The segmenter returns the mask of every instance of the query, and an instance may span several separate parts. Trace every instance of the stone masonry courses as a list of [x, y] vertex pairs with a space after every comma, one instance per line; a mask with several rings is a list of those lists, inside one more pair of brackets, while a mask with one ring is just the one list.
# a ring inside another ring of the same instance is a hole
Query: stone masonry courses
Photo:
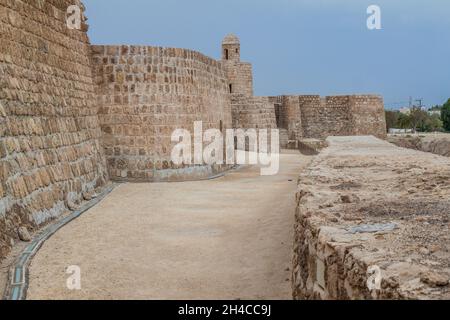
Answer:
[[170, 137], [173, 129], [186, 129], [192, 131], [194, 121], [203, 121], [204, 130], [214, 128], [223, 131], [229, 128], [281, 129], [285, 146], [298, 147], [301, 139], [323, 139], [330, 135], [371, 135], [384, 138], [385, 128], [382, 97], [374, 95], [364, 95], [321, 98], [317, 96], [295, 96], [255, 97], [253, 89], [253, 71], [250, 63], [240, 61], [240, 40], [234, 35], [228, 35], [222, 42], [222, 59], [215, 60], [195, 51], [185, 49], [130, 45], [108, 46], [91, 45], [87, 35], [88, 27], [84, 15], [80, 31], [69, 29], [66, 24], [66, 14], [68, 6], [77, 5], [85, 12], [81, 0], [54, 0], [40, 1], [18, 0], [0, 0], [0, 261], [8, 254], [15, 243], [54, 220], [76, 210], [86, 202], [96, 197], [114, 180], [124, 182], [183, 181], [212, 177], [230, 168], [226, 166], [173, 165], [170, 158], [171, 144]]

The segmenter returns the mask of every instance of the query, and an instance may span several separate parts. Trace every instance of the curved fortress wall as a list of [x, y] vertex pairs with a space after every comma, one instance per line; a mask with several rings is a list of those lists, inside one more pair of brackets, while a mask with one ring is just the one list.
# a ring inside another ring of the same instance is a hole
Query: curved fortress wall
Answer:
[[231, 128], [231, 111], [230, 98], [225, 71], [221, 63], [191, 50], [155, 47], [133, 46], [92, 46], [94, 68], [98, 85], [98, 101], [100, 108], [99, 114], [103, 133], [103, 142], [111, 178], [116, 180], [139, 181], [175, 181], [207, 177], [218, 173], [227, 168], [219, 165], [210, 166], [176, 165], [171, 161], [171, 152], [176, 143], [171, 143], [171, 135], [175, 129], [185, 129], [194, 134], [194, 121], [203, 121], [203, 131], [213, 128], [220, 129], [225, 133], [225, 129]]
[[69, 209], [74, 209], [84, 198], [90, 198], [97, 187], [103, 186], [108, 179], [99, 139], [101, 134], [94, 97], [94, 86], [89, 56], [90, 49], [86, 32], [87, 26], [83, 25], [82, 30], [69, 30], [66, 25], [65, 16], [68, 5], [80, 4], [73, 0], [21, 1], [0, 0], [0, 206], [0, 258], [6, 254], [17, 238], [17, 228], [25, 226], [30, 229], [41, 225]]

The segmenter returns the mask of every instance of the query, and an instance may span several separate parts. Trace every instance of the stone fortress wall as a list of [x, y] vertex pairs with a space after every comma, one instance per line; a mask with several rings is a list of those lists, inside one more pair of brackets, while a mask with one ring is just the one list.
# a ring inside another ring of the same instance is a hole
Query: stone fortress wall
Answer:
[[228, 92], [228, 83], [225, 72], [221, 63], [192, 50], [169, 48], [134, 46], [92, 46], [93, 62], [98, 88], [98, 99], [99, 115], [103, 136], [103, 142], [111, 178], [115, 180], [140, 181], [175, 181], [206, 177], [216, 174], [226, 168], [225, 166], [201, 166], [175, 165], [171, 160], [171, 152], [174, 145], [171, 141], [171, 135], [177, 129], [185, 129], [194, 134], [194, 121], [203, 121], [203, 130], [214, 128], [223, 131], [231, 126], [230, 96]]
[[223, 41], [222, 46], [222, 60], [224, 64], [229, 82], [229, 89], [232, 97], [231, 102], [233, 117], [233, 126], [243, 128], [280, 128], [281, 146], [286, 147], [298, 148], [299, 141], [303, 139], [324, 139], [329, 136], [373, 135], [383, 139], [386, 139], [386, 126], [384, 112], [384, 106], [382, 97], [375, 95], [350, 95], [321, 97], [317, 95], [284, 95], [273, 97], [253, 97], [253, 77], [251, 64], [240, 61], [240, 40], [234, 35], [227, 35]]
[[84, 21], [81, 30], [70, 30], [66, 24], [66, 9], [73, 4], [83, 7], [80, 0], [50, 0], [46, 1], [0, 0], [0, 249], [0, 259], [4, 257], [18, 237], [18, 228], [24, 227], [31, 231], [66, 212], [76, 210], [84, 200], [91, 200], [110, 180], [131, 181], [177, 181], [209, 177], [228, 168], [216, 166], [175, 166], [170, 160], [172, 145], [170, 137], [174, 129], [186, 129], [193, 133], [193, 121], [203, 121], [204, 129], [215, 128], [223, 131], [228, 128], [280, 128], [289, 132], [289, 138], [295, 141], [304, 137], [322, 138], [329, 134], [373, 134], [381, 137], [384, 118], [381, 114], [382, 103], [379, 97], [327, 98], [327, 104], [316, 97], [253, 97], [252, 65], [240, 61], [240, 39], [232, 35], [226, 37], [223, 43], [221, 62], [190, 50], [139, 46], [90, 46], [87, 32], [88, 27]]
[[222, 62], [224, 66], [229, 83], [229, 90], [231, 94], [240, 94], [249, 97], [253, 97], [254, 93], [253, 88], [253, 73], [252, 64], [245, 62], [241, 62], [240, 57], [241, 50], [240, 45], [240, 41], [237, 36], [230, 34], [225, 37], [222, 43]]
[[[274, 106], [268, 97], [255, 97], [253, 94], [253, 77], [252, 64], [240, 61], [240, 41], [235, 35], [231, 34], [225, 37], [222, 43], [222, 61], [225, 68], [229, 83], [228, 87], [231, 98], [231, 104], [233, 128], [244, 129], [277, 129], [276, 116]], [[246, 149], [250, 145], [246, 142]]]
[[274, 106], [267, 97], [252, 97], [239, 94], [233, 94], [231, 100], [233, 124], [233, 128], [244, 129], [277, 129], [276, 119]]
[[90, 61], [90, 47], [86, 33], [87, 26], [83, 25], [83, 30], [70, 30], [65, 26], [67, 6], [80, 3], [74, 0], [50, 0], [46, 1], [0, 0], [0, 226], [0, 259], [4, 257], [18, 238], [17, 227], [27, 227], [30, 231], [69, 210], [75, 209], [82, 200], [91, 198], [98, 188], [104, 186], [108, 179], [100, 140], [101, 132], [96, 108], [94, 86]]
[[373, 95], [356, 95], [328, 96], [324, 98], [317, 95], [304, 95], [300, 96], [289, 96], [271, 97], [270, 99], [275, 105], [277, 123], [278, 127], [288, 131], [289, 140], [316, 139], [324, 139], [331, 136], [373, 135], [383, 139], [386, 139], [386, 127], [384, 115], [384, 106], [382, 97]]

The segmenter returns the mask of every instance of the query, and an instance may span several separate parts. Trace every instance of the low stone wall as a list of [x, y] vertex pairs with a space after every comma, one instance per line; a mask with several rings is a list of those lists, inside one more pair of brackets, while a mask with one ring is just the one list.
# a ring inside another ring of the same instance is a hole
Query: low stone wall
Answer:
[[333, 137], [327, 139], [329, 146], [318, 155], [308, 169], [303, 172], [299, 179], [295, 231], [292, 286], [294, 299], [450, 299], [449, 281], [450, 275], [450, 189], [448, 185], [450, 178], [450, 158], [399, 148], [387, 142], [371, 137]]
[[450, 134], [432, 134], [425, 136], [398, 136], [392, 135], [388, 137], [388, 141], [400, 147], [408, 148], [425, 152], [429, 152], [443, 156], [450, 157]]
[[323, 139], [302, 139], [298, 141], [298, 148], [301, 153], [305, 155], [317, 155], [323, 149], [328, 146], [327, 142]]

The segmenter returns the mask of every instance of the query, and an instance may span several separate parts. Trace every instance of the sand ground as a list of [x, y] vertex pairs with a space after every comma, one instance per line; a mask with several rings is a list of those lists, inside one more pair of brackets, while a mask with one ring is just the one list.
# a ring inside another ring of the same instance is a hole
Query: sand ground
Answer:
[[[297, 152], [289, 152], [281, 155], [280, 173], [275, 176], [261, 176], [258, 166], [248, 167], [229, 173], [219, 179], [196, 182], [144, 184], [124, 184], [115, 189], [105, 200], [59, 231], [45, 243], [31, 263], [28, 299], [291, 299], [290, 269], [292, 253], [295, 195], [299, 173], [311, 160]], [[66, 284], [67, 278], [66, 269], [73, 264], [81, 268], [81, 290], [68, 290]]]

